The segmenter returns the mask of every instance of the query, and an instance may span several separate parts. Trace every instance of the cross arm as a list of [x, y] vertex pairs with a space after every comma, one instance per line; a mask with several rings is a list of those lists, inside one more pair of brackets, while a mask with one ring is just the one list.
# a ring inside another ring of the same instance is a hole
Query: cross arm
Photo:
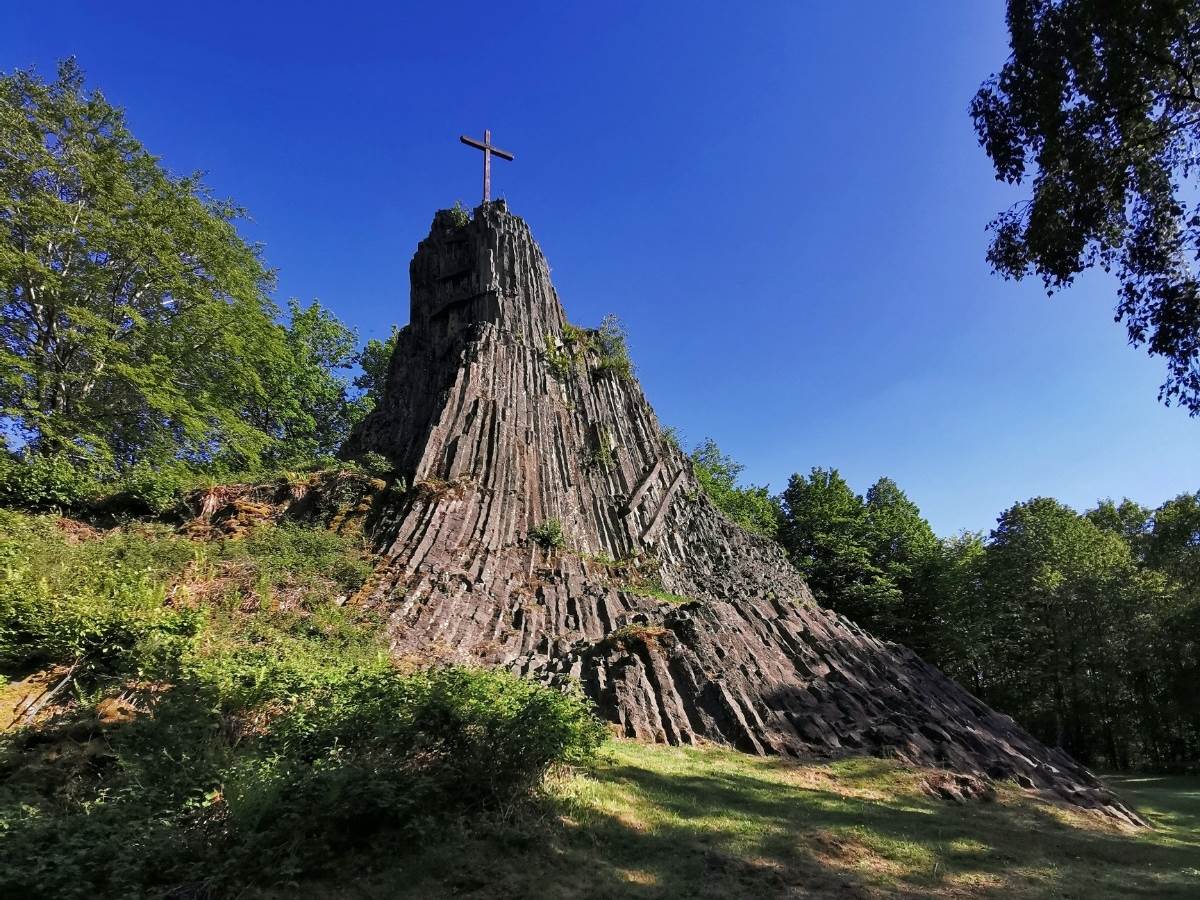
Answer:
[[490, 151], [493, 154], [503, 159], [511, 161], [516, 157], [510, 153], [471, 138], [465, 135], [460, 135], [460, 142], [477, 149]]

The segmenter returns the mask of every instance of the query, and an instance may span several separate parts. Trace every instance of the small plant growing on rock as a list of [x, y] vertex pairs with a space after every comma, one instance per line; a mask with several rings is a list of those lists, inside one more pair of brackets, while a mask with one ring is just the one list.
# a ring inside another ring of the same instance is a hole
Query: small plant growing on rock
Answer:
[[457, 200], [453, 208], [448, 211], [453, 225], [457, 228], [461, 228], [467, 225], [471, 219], [471, 214], [464, 206], [461, 200]]
[[586, 350], [589, 344], [589, 336], [587, 330], [574, 325], [570, 323], [565, 323], [563, 327], [562, 337], [563, 343], [577, 351]]
[[694, 602], [693, 598], [667, 591], [659, 577], [655, 576], [640, 582], [634, 582], [626, 588], [630, 593], [641, 596], [676, 605], [682, 605]]
[[560, 379], [567, 377], [576, 361], [591, 357], [593, 374], [608, 375], [624, 379], [632, 377], [634, 368], [628, 352], [625, 330], [615, 314], [606, 315], [597, 329], [587, 329], [568, 323], [564, 324], [560, 340], [551, 335], [546, 335], [546, 347], [551, 367]]
[[609, 429], [600, 427], [593, 446], [588, 453], [588, 463], [594, 467], [607, 472], [615, 463], [614, 445], [615, 441]]
[[628, 379], [632, 377], [634, 369], [628, 350], [625, 328], [614, 314], [604, 316], [599, 328], [593, 334], [592, 345], [599, 358], [594, 367], [596, 374], [609, 375], [621, 379]]
[[529, 538], [544, 550], [563, 549], [566, 543], [561, 521], [552, 517], [529, 531]]
[[558, 343], [552, 334], [546, 334], [544, 339], [548, 364], [555, 378], [561, 381], [567, 380], [570, 376], [574, 361], [574, 356], [566, 350], [559, 347]]
[[604, 471], [608, 470], [614, 465], [615, 460], [612, 448], [607, 444], [601, 444], [592, 449], [589, 455], [588, 462], [594, 467]]

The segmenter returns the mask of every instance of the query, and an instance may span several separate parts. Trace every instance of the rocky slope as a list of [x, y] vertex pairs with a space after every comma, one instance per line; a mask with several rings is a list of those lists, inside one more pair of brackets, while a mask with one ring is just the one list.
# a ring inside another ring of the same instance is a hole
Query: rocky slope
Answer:
[[[604, 715], [629, 737], [678, 744], [712, 740], [758, 754], [827, 755], [868, 752], [946, 768], [971, 779], [1005, 778], [1133, 823], [1138, 819], [1065, 754], [1046, 747], [901, 646], [877, 640], [844, 618], [819, 607], [779, 547], [732, 524], [704, 497], [685, 455], [664, 435], [640, 388], [599, 337], [568, 326], [542, 253], [526, 225], [499, 201], [480, 207], [466, 224], [449, 212], [439, 212], [411, 263], [411, 320], [399, 337], [381, 405], [357, 428], [344, 453], [351, 456], [374, 450], [390, 458], [411, 488], [385, 509], [375, 529], [385, 559], [366, 601], [385, 611], [397, 655], [496, 665], [552, 683], [578, 679]], [[560, 522], [565, 546], [555, 547], [551, 533]]]

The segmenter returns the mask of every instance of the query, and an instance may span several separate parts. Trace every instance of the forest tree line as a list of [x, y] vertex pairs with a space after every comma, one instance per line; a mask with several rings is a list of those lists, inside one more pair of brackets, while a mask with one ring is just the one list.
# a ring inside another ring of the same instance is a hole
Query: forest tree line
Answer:
[[1152, 510], [1129, 500], [1104, 500], [1082, 514], [1052, 498], [1039, 497], [1016, 503], [1001, 513], [989, 534], [967, 532], [947, 539], [937, 536], [918, 508], [892, 479], [881, 478], [859, 496], [835, 469], [817, 468], [792, 476], [785, 490], [775, 497], [764, 487], [739, 487], [740, 466], [709, 440], [694, 449], [692, 459], [711, 499], [740, 524], [778, 540], [805, 577], [817, 600], [883, 638], [905, 644], [1046, 742], [1061, 747], [1085, 763], [1117, 768], [1190, 769], [1200, 764], [1200, 493], [1183, 493]]

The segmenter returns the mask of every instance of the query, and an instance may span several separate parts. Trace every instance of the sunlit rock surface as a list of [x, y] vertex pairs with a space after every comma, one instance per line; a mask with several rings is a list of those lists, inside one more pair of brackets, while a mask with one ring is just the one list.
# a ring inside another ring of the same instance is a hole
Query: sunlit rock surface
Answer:
[[[439, 213], [411, 263], [411, 321], [399, 336], [382, 403], [358, 428], [344, 451], [349, 457], [372, 449], [390, 458], [411, 488], [386, 507], [374, 530], [386, 557], [365, 601], [384, 612], [397, 656], [498, 666], [554, 684], [576, 679], [623, 735], [678, 745], [710, 740], [756, 754], [829, 755], [859, 753], [892, 756], [981, 778], [1006, 778], [1131, 822], [1138, 819], [1064, 753], [1046, 747], [905, 648], [876, 639], [844, 618], [817, 605], [779, 546], [731, 524], [705, 497], [684, 454], [665, 435], [635, 379], [603, 370], [599, 355], [572, 338], [544, 256], [526, 224], [499, 201], [480, 207], [465, 225], [449, 211]], [[565, 547], [544, 549], [529, 535], [553, 519], [561, 523]], [[614, 308], [645, 300], [614, 296]]]

